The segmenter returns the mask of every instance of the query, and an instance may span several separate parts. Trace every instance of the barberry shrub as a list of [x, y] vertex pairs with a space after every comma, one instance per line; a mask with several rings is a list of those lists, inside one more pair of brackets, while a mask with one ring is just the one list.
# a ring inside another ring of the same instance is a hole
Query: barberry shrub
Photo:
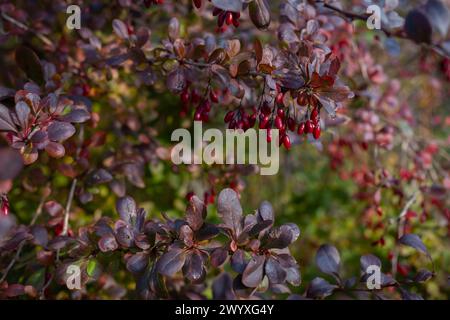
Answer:
[[[26, 1], [0, 2], [0, 264], [0, 298], [39, 299], [96, 299], [100, 298], [183, 299], [401, 299], [448, 298], [450, 212], [449, 119], [448, 111], [450, 74], [449, 3], [443, 0], [401, 3], [397, 1], [279, 0], [201, 0], [79, 1], [81, 30], [67, 29], [66, 1]], [[174, 165], [170, 159], [172, 130], [192, 127], [195, 120], [217, 129], [267, 130], [267, 141], [272, 142], [272, 130], [279, 130], [279, 145], [284, 147], [278, 176], [258, 177], [258, 165]], [[380, 30], [368, 28], [367, 6], [376, 4], [381, 10]], [[73, 266], [81, 270], [80, 289], [69, 286]], [[373, 268], [379, 270], [379, 281], [374, 282]]]

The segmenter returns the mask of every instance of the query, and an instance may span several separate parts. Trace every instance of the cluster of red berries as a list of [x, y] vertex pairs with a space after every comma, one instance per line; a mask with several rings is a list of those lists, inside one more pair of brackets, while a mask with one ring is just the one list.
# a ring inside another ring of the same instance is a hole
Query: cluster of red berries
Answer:
[[[218, 33], [222, 33], [226, 31], [228, 27], [229, 26], [233, 25], [237, 28], [240, 24], [239, 20], [240, 16], [239, 12], [226, 11], [216, 7], [214, 7], [213, 12], [213, 16], [217, 16], [218, 18], [218, 25], [216, 30]], [[193, 0], [193, 2], [194, 6], [198, 9], [200, 9], [202, 5], [203, 0]]]
[[150, 7], [152, 5], [160, 5], [164, 3], [164, 0], [144, 0], [144, 4], [146, 7]]
[[217, 16], [218, 18], [217, 23], [217, 27], [216, 31], [219, 33], [222, 33], [226, 31], [228, 27], [232, 25], [237, 28], [239, 26], [240, 22], [239, 23], [240, 13], [238, 12], [226, 11], [215, 7], [213, 11], [213, 16]]
[[[295, 132], [296, 130], [299, 135], [312, 134], [315, 139], [319, 139], [321, 134], [319, 107], [315, 107], [311, 112], [308, 112], [308, 117], [306, 121], [301, 121], [297, 128], [297, 124], [295, 118], [288, 115], [288, 108], [283, 106], [284, 93], [279, 89], [275, 99], [275, 107], [272, 109], [268, 102], [264, 102], [260, 108], [259, 117], [259, 129], [267, 129], [267, 142], [272, 142], [272, 133], [271, 129], [275, 128], [279, 130], [279, 146], [283, 145], [288, 151], [291, 147], [291, 140], [288, 134], [288, 131]], [[224, 120], [228, 125], [228, 129], [242, 129], [245, 131], [250, 128], [253, 128], [256, 122], [258, 112], [255, 107], [252, 114], [246, 113], [242, 107], [228, 112], [225, 116]]]
[[237, 109], [230, 111], [226, 114], [224, 119], [225, 123], [228, 123], [228, 129], [241, 129], [245, 131], [249, 129], [249, 128], [253, 128], [256, 122], [257, 116], [256, 108], [253, 108], [253, 114], [249, 114], [241, 107]]
[[191, 104], [196, 104], [197, 106], [194, 113], [194, 120], [197, 121], [207, 122], [209, 119], [209, 113], [211, 109], [213, 103], [219, 103], [219, 98], [218, 93], [216, 90], [209, 88], [203, 97], [200, 96], [195, 88], [189, 90], [189, 83], [183, 90], [180, 94], [180, 98], [182, 103], [182, 108], [180, 112], [180, 116], [183, 117], [187, 115]]
[[306, 134], [311, 134], [313, 135], [315, 139], [319, 139], [321, 134], [321, 130], [319, 112], [320, 114], [318, 107], [316, 107], [310, 112], [309, 117], [309, 119], [299, 124], [297, 132], [299, 135]]

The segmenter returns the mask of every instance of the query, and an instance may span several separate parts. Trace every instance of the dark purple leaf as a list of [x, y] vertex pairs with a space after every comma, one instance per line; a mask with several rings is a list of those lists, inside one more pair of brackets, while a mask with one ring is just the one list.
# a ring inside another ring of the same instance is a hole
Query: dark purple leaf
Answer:
[[68, 113], [69, 114], [63, 116], [62, 119], [62, 120], [66, 122], [77, 123], [81, 123], [85, 122], [90, 119], [90, 113], [83, 109], [75, 109]]
[[33, 240], [34, 243], [43, 247], [44, 247], [47, 245], [48, 241], [48, 234], [47, 229], [42, 226], [36, 225], [31, 228], [31, 235], [32, 233], [34, 239]]
[[307, 297], [310, 298], [320, 298], [322, 299], [332, 294], [333, 292], [337, 287], [337, 286], [331, 284], [322, 278], [318, 277], [315, 277], [311, 282], [307, 290]]
[[425, 282], [432, 278], [433, 277], [433, 273], [430, 271], [425, 269], [421, 269], [415, 276], [414, 279], [415, 282]]
[[278, 78], [281, 83], [285, 88], [290, 89], [297, 90], [301, 88], [305, 83], [304, 79], [302, 78], [300, 73], [298, 72], [290, 71], [286, 73], [282, 73], [278, 75]]
[[169, 37], [173, 40], [177, 39], [179, 36], [180, 29], [180, 25], [178, 20], [176, 17], [172, 17], [169, 23], [168, 31]]
[[381, 268], [381, 262], [377, 256], [370, 254], [366, 254], [368, 255], [361, 256], [360, 261], [361, 271], [365, 273], [369, 266], [375, 265]]
[[235, 237], [239, 236], [242, 230], [242, 208], [239, 201], [238, 197], [235, 191], [229, 188], [228, 188], [221, 191], [218, 197], [218, 201], [217, 208], [219, 217], [221, 218], [225, 226], [230, 229]]
[[157, 262], [156, 268], [158, 272], [166, 276], [172, 276], [180, 270], [184, 264], [186, 259], [186, 253], [183, 249], [177, 248], [170, 248], [168, 252], [163, 255]]
[[212, 224], [206, 223], [196, 232], [195, 236], [198, 241], [202, 241], [211, 239], [215, 237], [219, 234], [220, 230], [219, 228]]
[[99, 249], [103, 252], [113, 251], [117, 249], [118, 248], [118, 244], [113, 234], [109, 233], [107, 233], [102, 236], [98, 242]]
[[17, 119], [19, 122], [21, 128], [27, 128], [29, 115], [30, 115], [30, 109], [26, 102], [22, 101], [19, 101], [15, 106], [16, 116], [17, 114]]
[[58, 142], [66, 140], [75, 134], [76, 130], [74, 126], [71, 124], [67, 122], [54, 121], [48, 128], [47, 130], [49, 139]]
[[231, 258], [231, 266], [234, 271], [238, 273], [243, 273], [247, 264], [246, 260], [245, 259], [244, 251], [240, 249], [237, 249], [233, 254]]
[[184, 70], [180, 67], [179, 67], [170, 72], [167, 76], [167, 85], [168, 89], [175, 93], [179, 93], [180, 92], [185, 88], [186, 84], [186, 78]]
[[15, 233], [12, 238], [6, 241], [0, 248], [3, 251], [11, 251], [16, 249], [23, 241], [27, 241], [32, 239], [33, 237], [32, 235], [24, 231], [20, 231], [20, 232]]
[[143, 271], [147, 267], [149, 260], [148, 254], [144, 252], [140, 252], [135, 254], [128, 258], [126, 262], [126, 269], [133, 273], [139, 273]]
[[0, 148], [0, 181], [12, 179], [16, 177], [23, 168], [23, 161], [22, 157], [19, 152], [13, 149], [9, 148]]
[[2, 104], [0, 104], [0, 131], [10, 131], [17, 132], [17, 128], [16, 128], [12, 119], [11, 116], [10, 112], [8, 108]]
[[199, 230], [202, 227], [203, 223], [203, 219], [206, 208], [204, 204], [197, 196], [193, 196], [190, 200], [186, 211], [186, 220], [190, 227], [195, 231]]
[[414, 234], [405, 234], [407, 235], [403, 235], [399, 240], [399, 244], [400, 243], [404, 245], [409, 246], [427, 255], [427, 256], [431, 261], [431, 257], [427, 249], [420, 238], [420, 237]]
[[406, 33], [408, 37], [418, 43], [425, 43], [430, 44], [432, 39], [432, 27], [430, 21], [423, 11], [416, 9], [412, 9], [406, 17], [405, 22], [404, 28]]
[[131, 230], [129, 226], [125, 226], [118, 228], [116, 234], [116, 238], [119, 244], [124, 247], [130, 247], [133, 245], [134, 239], [133, 231]]
[[252, 288], [256, 288], [261, 283], [264, 274], [264, 270], [265, 256], [261, 256], [257, 255], [252, 258], [248, 263], [242, 275], [242, 283], [246, 286]]
[[286, 279], [287, 275], [286, 271], [281, 266], [279, 262], [272, 257], [268, 257], [266, 260], [265, 267], [265, 273], [267, 276], [271, 284], [279, 284], [283, 283]]
[[284, 224], [284, 225], [270, 229], [270, 230], [263, 240], [263, 246], [267, 248], [272, 248], [283, 249], [295, 241], [298, 237], [300, 233], [298, 227], [294, 224]]
[[322, 245], [319, 249], [317, 253], [315, 258], [316, 264], [320, 270], [324, 273], [335, 276], [338, 276], [340, 264], [340, 256], [338, 250], [334, 246], [328, 245]]
[[113, 178], [111, 174], [106, 170], [101, 168], [102, 169], [95, 170], [88, 175], [86, 179], [86, 183], [89, 185], [97, 185], [110, 182]]
[[236, 299], [236, 298], [233, 292], [233, 282], [231, 277], [228, 273], [224, 272], [219, 275], [214, 281], [212, 287], [213, 295], [213, 299], [220, 300], [232, 300]]
[[449, 10], [446, 5], [445, 6], [441, 0], [428, 0], [424, 8], [427, 16], [433, 27], [433, 29], [438, 31], [444, 38], [447, 34], [450, 23], [450, 14]]
[[54, 251], [59, 250], [64, 248], [69, 244], [74, 242], [74, 239], [67, 236], [58, 236], [54, 238], [48, 243], [48, 247]]
[[215, 248], [211, 253], [210, 257], [211, 261], [211, 265], [214, 267], [219, 267], [223, 264], [224, 264], [228, 256], [228, 251], [226, 248], [222, 247], [217, 247], [219, 248]]
[[130, 224], [132, 217], [136, 216], [136, 212], [137, 208], [136, 203], [133, 198], [127, 196], [117, 200], [116, 205], [116, 210], [119, 214], [121, 219], [126, 222]]
[[274, 221], [274, 213], [272, 205], [267, 201], [263, 201], [260, 205], [258, 209], [258, 215], [261, 220], [266, 221]]
[[201, 253], [196, 250], [186, 255], [186, 260], [182, 269], [184, 276], [192, 282], [196, 283], [200, 281], [205, 278], [206, 272], [204, 266], [204, 258]]
[[190, 226], [186, 224], [182, 226], [181, 227], [179, 233], [179, 238], [184, 242], [187, 247], [191, 247], [193, 244], [193, 236], [194, 238], [193, 230], [189, 227]]
[[114, 32], [115, 32], [117, 36], [118, 36], [122, 39], [127, 39], [129, 38], [129, 34], [128, 29], [125, 23], [118, 19], [114, 19], [112, 24]]

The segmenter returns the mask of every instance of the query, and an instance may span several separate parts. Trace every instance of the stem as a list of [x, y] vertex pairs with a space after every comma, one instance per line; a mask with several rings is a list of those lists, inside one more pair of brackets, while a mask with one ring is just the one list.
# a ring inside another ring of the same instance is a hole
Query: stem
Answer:
[[3, 12], [2, 11], [1, 15], [5, 20], [26, 31], [30, 32], [40, 39], [45, 44], [54, 50], [54, 46], [52, 41], [44, 35], [32, 29], [31, 29], [26, 25]]
[[[21, 242], [17, 250], [15, 255], [3, 272], [3, 274], [1, 278], [0, 279], [0, 283], [2, 283], [6, 278], [9, 272], [20, 257], [22, 250], [25, 245], [26, 241], [22, 241], [24, 242]], [[45, 201], [47, 197], [43, 195], [40, 202], [38, 207], [35, 212], [31, 222], [30, 222], [29, 226], [33, 226], [35, 223], [38, 217], [41, 215]]]
[[[317, 4], [322, 3], [324, 7], [331, 10], [336, 12], [342, 16], [353, 21], [353, 20], [357, 20], [366, 21], [371, 16], [367, 14], [360, 14], [344, 10], [327, 3], [322, 0], [317, 0], [316, 2]], [[445, 50], [442, 44], [421, 44], [425, 48], [431, 50], [441, 56], [449, 58], [450, 54]], [[394, 37], [402, 39], [410, 39], [402, 32], [394, 32], [384, 27], [381, 27], [381, 31], [384, 32], [387, 37]]]
[[63, 236], [67, 235], [69, 224], [69, 217], [72, 204], [76, 186], [77, 182], [77, 181], [76, 177], [72, 182], [67, 201], [65, 211], [64, 219], [64, 223], [62, 233]]
[[[403, 236], [406, 217], [406, 215], [410, 207], [413, 205], [417, 198], [419, 192], [415, 192], [411, 198], [408, 201], [403, 208], [397, 219], [398, 223], [397, 230], [397, 240], [399, 239]], [[392, 260], [392, 270], [391, 270], [393, 278], [395, 278], [397, 270], [398, 262], [398, 257], [399, 251], [397, 245], [394, 249]]]

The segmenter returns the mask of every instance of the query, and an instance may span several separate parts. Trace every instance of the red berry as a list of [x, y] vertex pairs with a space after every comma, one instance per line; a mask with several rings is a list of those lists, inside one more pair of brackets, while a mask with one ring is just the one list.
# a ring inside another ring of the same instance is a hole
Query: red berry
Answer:
[[250, 123], [248, 124], [249, 128], [250, 128], [254, 127], [254, 126], [256, 122], [256, 114], [257, 113], [253, 114], [250, 116], [248, 122]]
[[317, 108], [314, 108], [311, 113], [310, 117], [310, 121], [311, 120], [314, 122], [316, 122], [318, 119], [319, 112]]
[[284, 118], [285, 114], [285, 113], [284, 109], [280, 108], [277, 110], [277, 115], [282, 118]]
[[200, 121], [202, 117], [202, 113], [200, 109], [197, 109], [194, 115], [194, 120], [196, 121]]
[[267, 116], [262, 116], [264, 117], [260, 120], [259, 127], [260, 129], [264, 129], [266, 128], [269, 121], [269, 116], [265, 115]]
[[276, 128], [280, 130], [283, 129], [283, 124], [282, 120], [280, 116], [278, 116], [275, 118], [275, 122], [274, 123]]
[[267, 142], [270, 143], [271, 143], [272, 139], [272, 133], [270, 128], [268, 129], [267, 130]]
[[288, 135], [284, 135], [282, 139], [282, 142], [284, 146], [287, 150], [290, 150], [291, 146], [291, 142], [289, 137]]
[[315, 139], [319, 139], [321, 134], [321, 129], [320, 125], [316, 125], [313, 131], [313, 135]]
[[233, 119], [234, 115], [234, 111], [229, 111], [225, 116], [224, 120], [226, 124], [227, 123], [229, 122]]
[[289, 130], [292, 131], [296, 130], [295, 129], [295, 126], [296, 124], [293, 118], [288, 118], [287, 122]]
[[315, 125], [314, 127], [314, 124], [309, 120], [307, 120], [305, 124], [305, 132], [308, 133], [313, 133]]
[[276, 97], [276, 103], [279, 105], [283, 105], [284, 94], [281, 92], [279, 92]]
[[188, 92], [186, 91], [188, 90], [183, 90], [183, 92], [181, 94], [181, 98], [182, 102], [186, 104], [187, 103], [189, 102], [190, 97]]
[[227, 11], [225, 20], [227, 25], [231, 25], [232, 24], [234, 19], [233, 20], [233, 16], [232, 12], [228, 12]]
[[300, 136], [301, 135], [305, 133], [305, 123], [303, 122], [299, 124], [297, 132]]
[[1, 206], [0, 207], [0, 213], [6, 216], [7, 215], [9, 214], [9, 203], [6, 197], [2, 197], [4, 198], [0, 199]]
[[218, 96], [212, 89], [210, 92], [210, 98], [213, 103], [218, 103], [219, 101]]

